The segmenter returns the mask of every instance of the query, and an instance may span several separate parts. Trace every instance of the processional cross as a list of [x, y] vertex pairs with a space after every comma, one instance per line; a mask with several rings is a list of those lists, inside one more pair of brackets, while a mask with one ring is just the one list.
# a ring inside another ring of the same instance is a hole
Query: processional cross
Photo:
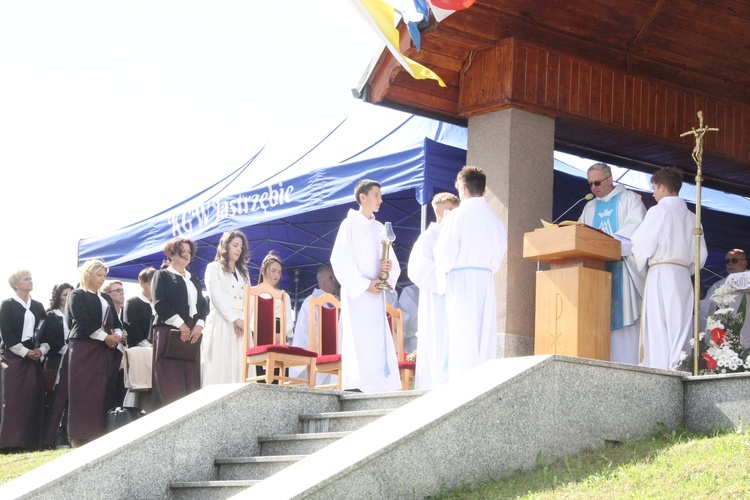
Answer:
[[716, 132], [720, 129], [705, 126], [704, 124], [702, 111], [698, 111], [699, 127], [680, 134], [680, 138], [693, 134], [695, 137], [695, 146], [692, 152], [692, 157], [696, 164], [697, 169], [695, 178], [696, 188], [696, 225], [693, 231], [695, 239], [694, 300], [694, 371], [693, 375], [698, 375], [699, 351], [699, 330], [700, 326], [699, 315], [700, 287], [700, 262], [701, 236], [704, 234], [701, 226], [701, 201], [702, 171], [703, 142], [705, 133], [709, 131]]

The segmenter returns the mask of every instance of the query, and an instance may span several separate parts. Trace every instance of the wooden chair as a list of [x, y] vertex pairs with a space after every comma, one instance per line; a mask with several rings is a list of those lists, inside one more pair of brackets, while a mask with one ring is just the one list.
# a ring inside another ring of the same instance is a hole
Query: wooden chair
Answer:
[[[275, 300], [290, 300], [284, 291], [277, 290], [267, 283], [262, 283], [254, 287], [246, 286], [244, 296], [244, 348], [246, 363], [242, 364], [242, 379], [248, 382], [264, 380], [268, 385], [276, 380], [279, 385], [305, 384], [313, 388], [315, 379], [315, 364], [316, 352], [298, 347], [285, 345], [286, 308], [282, 304], [278, 329], [275, 311]], [[293, 366], [303, 366], [307, 368], [307, 379], [286, 376], [286, 369]], [[248, 367], [261, 366], [265, 368], [265, 375], [255, 376], [246, 375]], [[252, 348], [248, 344], [251, 335], [255, 344]], [[260, 296], [267, 293], [265, 298]]]
[[316, 388], [336, 388], [341, 390], [341, 356], [338, 343], [338, 323], [341, 306], [340, 302], [332, 293], [326, 293], [318, 297], [310, 297], [309, 329], [310, 341], [309, 346], [316, 351], [318, 355], [315, 364], [316, 374], [335, 375], [337, 379], [337, 384], [329, 384], [315, 385]]
[[415, 377], [416, 362], [412, 362], [406, 361], [406, 354], [404, 351], [404, 339], [403, 314], [401, 310], [395, 308], [390, 304], [386, 302], [386, 312], [389, 324], [396, 348], [396, 353], [401, 381], [402, 386], [402, 390], [409, 390], [413, 385]]

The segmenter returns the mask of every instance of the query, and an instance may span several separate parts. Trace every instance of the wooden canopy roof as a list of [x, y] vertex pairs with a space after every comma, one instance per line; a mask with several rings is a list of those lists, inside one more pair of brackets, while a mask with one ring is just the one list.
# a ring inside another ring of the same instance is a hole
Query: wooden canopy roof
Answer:
[[449, 87], [441, 89], [434, 80], [415, 80], [384, 50], [361, 92], [367, 101], [463, 124], [472, 116], [514, 106], [553, 117], [556, 123], [556, 149], [649, 172], [666, 165], [677, 165], [687, 172], [696, 172], [690, 153], [694, 145], [693, 135], [680, 139], [679, 134], [698, 126], [696, 112], [702, 109], [707, 126], [720, 128], [719, 132], [706, 134], [704, 161], [704, 185], [750, 197], [750, 2], [739, 0], [497, 0], [478, 0], [471, 8], [456, 12], [439, 24], [433, 20], [422, 31], [421, 52], [417, 52], [401, 26], [401, 51], [436, 72]]

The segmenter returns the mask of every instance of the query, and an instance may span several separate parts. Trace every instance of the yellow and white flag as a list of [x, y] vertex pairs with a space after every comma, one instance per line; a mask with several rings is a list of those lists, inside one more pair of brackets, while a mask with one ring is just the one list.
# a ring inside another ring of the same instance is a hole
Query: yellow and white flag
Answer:
[[399, 33], [395, 26], [395, 11], [392, 5], [382, 0], [355, 0], [355, 3], [373, 28], [378, 34], [384, 42], [394, 57], [404, 68], [408, 73], [416, 79], [435, 79], [442, 88], [447, 86], [440, 77], [434, 72], [428, 68], [405, 56], [399, 51]]

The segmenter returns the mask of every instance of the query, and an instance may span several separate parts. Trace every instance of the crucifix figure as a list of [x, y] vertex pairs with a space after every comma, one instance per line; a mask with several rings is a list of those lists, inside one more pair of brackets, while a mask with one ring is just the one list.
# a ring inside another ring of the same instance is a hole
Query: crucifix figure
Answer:
[[707, 131], [718, 131], [718, 128], [711, 128], [704, 126], [703, 119], [703, 115], [702, 111], [698, 111], [697, 114], [699, 121], [699, 128], [697, 129], [693, 127], [691, 131], [685, 132], [679, 135], [682, 137], [692, 134], [695, 136], [695, 146], [692, 153], [692, 157], [697, 165], [697, 171], [699, 176], [701, 175], [702, 171], [703, 138]]

